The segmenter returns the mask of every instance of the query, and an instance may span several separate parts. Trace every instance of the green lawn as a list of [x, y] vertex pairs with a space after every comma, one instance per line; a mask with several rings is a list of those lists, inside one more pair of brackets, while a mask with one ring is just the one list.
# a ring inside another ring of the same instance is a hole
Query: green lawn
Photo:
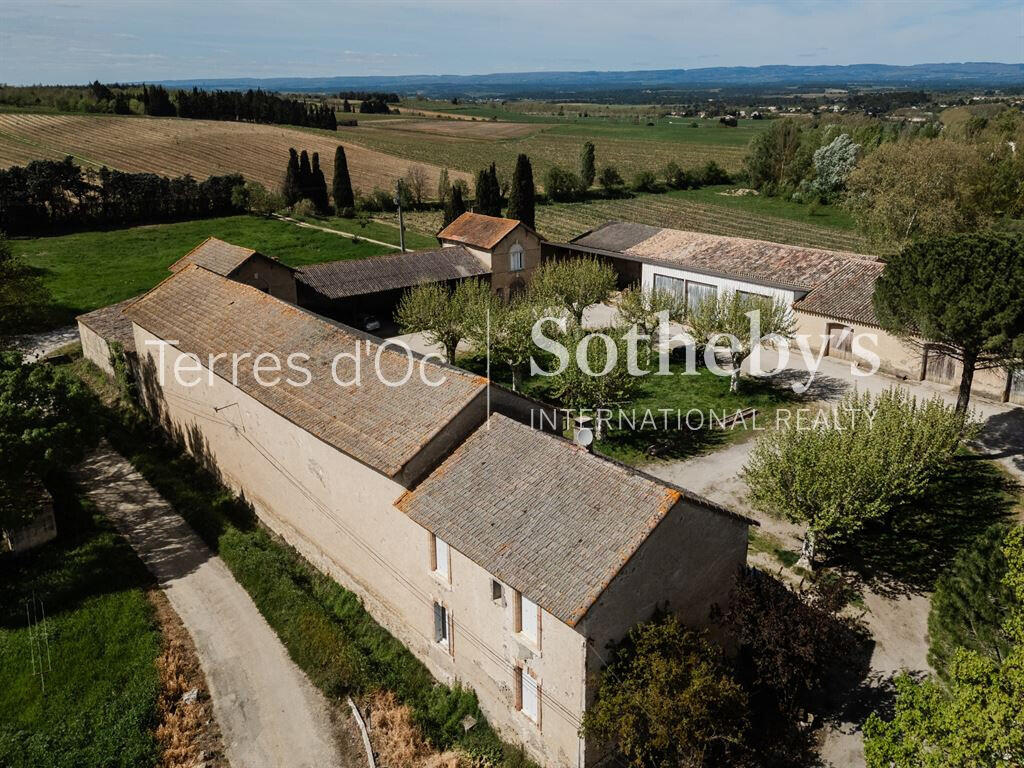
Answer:
[[[398, 245], [400, 238], [398, 228], [372, 219], [345, 218], [334, 216], [297, 217], [310, 223], [354, 234], [358, 237], [368, 238]], [[405, 245], [408, 250], [423, 250], [437, 248], [439, 244], [437, 238], [412, 230], [407, 224], [405, 234]]]
[[194, 221], [85, 232], [69, 235], [11, 240], [13, 250], [41, 273], [52, 298], [46, 321], [48, 327], [71, 323], [75, 315], [131, 297], [149, 289], [168, 276], [168, 266], [211, 235], [235, 244], [253, 248], [293, 266], [341, 259], [360, 258], [387, 252], [385, 247], [364, 242], [355, 243], [349, 238], [297, 226], [290, 223], [250, 216], [235, 216]]
[[[151, 582], [148, 573], [124, 540], [71, 493], [59, 494], [58, 539], [21, 559], [0, 561], [0, 765], [18, 768], [154, 765], [158, 750], [153, 736], [159, 681], [155, 663], [162, 640], [143, 590]], [[25, 608], [33, 593], [45, 610], [49, 652], [42, 681], [34, 672]]]

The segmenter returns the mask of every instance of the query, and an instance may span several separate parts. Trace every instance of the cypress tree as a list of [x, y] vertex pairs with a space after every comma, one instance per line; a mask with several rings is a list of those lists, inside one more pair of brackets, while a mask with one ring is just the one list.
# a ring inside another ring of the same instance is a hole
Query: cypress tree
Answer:
[[334, 174], [332, 184], [332, 191], [336, 213], [341, 216], [345, 210], [354, 208], [354, 196], [347, 164], [347, 160], [343, 146], [339, 145], [336, 150], [334, 162]]
[[299, 161], [299, 174], [298, 178], [300, 193], [298, 197], [312, 199], [313, 175], [309, 156], [306, 150], [301, 151]]
[[492, 162], [489, 169], [491, 192], [491, 198], [492, 202], [491, 211], [487, 214], [499, 217], [502, 215], [502, 195], [495, 164], [496, 163]]
[[509, 196], [507, 216], [513, 219], [518, 219], [531, 228], [535, 227], [535, 187], [530, 160], [525, 154], [518, 154]]
[[475, 182], [475, 210], [479, 213], [491, 216], [501, 216], [501, 203], [500, 188], [498, 183], [495, 165], [492, 162], [491, 167], [478, 171]]
[[329, 206], [327, 188], [325, 177], [320, 167], [318, 153], [314, 152], [312, 156], [312, 173], [311, 198], [319, 214], [320, 213], [327, 213]]
[[301, 198], [300, 177], [300, 169], [298, 155], [294, 148], [289, 148], [289, 159], [285, 179], [282, 188], [282, 195], [287, 205], [293, 205]]
[[467, 212], [460, 185], [452, 186], [450, 194], [445, 204], [443, 226], [447, 226], [465, 212]]
[[581, 155], [581, 165], [580, 176], [582, 184], [584, 190], [587, 190], [593, 185], [595, 177], [595, 148], [592, 142], [588, 141], [584, 143]]

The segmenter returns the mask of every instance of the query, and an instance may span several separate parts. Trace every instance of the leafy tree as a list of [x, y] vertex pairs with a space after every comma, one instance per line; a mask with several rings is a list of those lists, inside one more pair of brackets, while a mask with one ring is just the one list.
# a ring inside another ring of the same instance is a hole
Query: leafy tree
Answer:
[[625, 188], [625, 183], [618, 171], [614, 166], [605, 166], [601, 171], [598, 181], [601, 187], [610, 195], [617, 195], [622, 193]]
[[1013, 644], [1001, 662], [969, 648], [957, 648], [947, 664], [943, 683], [933, 679], [919, 681], [906, 674], [896, 678], [896, 698], [891, 718], [886, 719], [874, 712], [864, 725], [866, 762], [869, 768], [958, 768], [962, 766], [1008, 767], [1024, 764], [1024, 526], [1017, 525], [1005, 537], [1004, 547], [1007, 569], [1003, 583], [1013, 594], [1013, 606], [1005, 617], [1004, 627]]
[[[560, 341], [570, 351], [570, 359], [564, 370], [552, 378], [552, 392], [565, 407], [576, 410], [596, 410], [631, 401], [640, 388], [641, 378], [630, 373], [628, 367], [628, 352], [625, 329], [611, 329], [603, 335], [610, 341], [605, 341], [595, 336], [586, 341], [587, 333], [580, 326], [572, 326]], [[602, 436], [602, 420], [596, 420], [595, 438], [600, 440]], [[578, 355], [583, 355], [587, 366], [581, 365]]]
[[965, 648], [999, 664], [1008, 657], [1012, 640], [1004, 624], [1013, 603], [1013, 592], [1005, 580], [1008, 566], [1004, 552], [1005, 526], [997, 525], [991, 527], [968, 548], [960, 552], [949, 568], [937, 581], [928, 620], [929, 646], [928, 662], [943, 678], [947, 676], [957, 649]]
[[332, 192], [336, 213], [341, 216], [354, 210], [355, 203], [351, 181], [349, 173], [345, 151], [342, 145], [337, 146], [334, 161], [334, 172], [332, 182]]
[[285, 178], [282, 187], [282, 194], [286, 204], [290, 206], [295, 204], [302, 196], [302, 188], [300, 176], [300, 170], [298, 152], [293, 148], [289, 148], [289, 158]]
[[729, 174], [714, 160], [708, 160], [705, 164], [698, 169], [694, 175], [694, 186], [710, 186], [724, 184], [729, 184], [732, 180]]
[[583, 195], [584, 190], [582, 186], [582, 182], [576, 175], [557, 166], [552, 166], [546, 171], [544, 185], [547, 196], [554, 201], [570, 201], [580, 199]]
[[396, 319], [403, 333], [423, 332], [428, 343], [443, 346], [448, 363], [454, 363], [458, 343], [468, 338], [474, 323], [481, 315], [480, 308], [489, 302], [491, 294], [489, 285], [476, 279], [460, 281], [453, 290], [441, 283], [427, 283], [414, 287], [404, 294], [396, 311]]
[[541, 307], [527, 295], [514, 296], [508, 301], [503, 301], [493, 294], [488, 302], [475, 305], [477, 313], [469, 325], [467, 339], [477, 351], [489, 349], [491, 359], [507, 365], [512, 375], [512, 390], [517, 390], [522, 380], [524, 370], [535, 351], [532, 335], [533, 326], [543, 313]]
[[79, 460], [84, 450], [95, 440], [96, 426], [89, 393], [82, 381], [45, 363], [23, 364], [18, 353], [0, 353], [0, 529], [15, 528], [33, 514], [29, 489], [34, 478], [46, 479], [54, 472], [67, 468]]
[[874, 307], [883, 328], [916, 344], [922, 338], [963, 363], [956, 409], [964, 413], [968, 406], [975, 372], [980, 369], [1017, 366], [1024, 362], [1024, 235], [1003, 236], [992, 233], [943, 237], [909, 245], [888, 262], [875, 287]]
[[444, 207], [443, 222], [443, 227], [446, 227], [465, 212], [467, 209], [464, 200], [462, 187], [458, 185], [454, 185]]
[[[757, 346], [767, 347], [793, 338], [795, 322], [789, 307], [783, 302], [777, 299], [742, 294], [736, 290], [709, 297], [690, 309], [687, 320], [694, 339], [703, 344], [711, 344], [719, 334], [728, 334], [732, 367], [730, 390], [735, 392], [738, 388], [742, 365]], [[751, 313], [757, 313], [754, 319]]]
[[742, 690], [723, 669], [720, 652], [701, 635], [684, 629], [673, 616], [638, 625], [613, 652], [612, 658], [601, 674], [595, 702], [584, 714], [581, 731], [588, 738], [613, 744], [632, 768], [666, 768], [670, 766], [689, 766], [693, 768], [730, 764], [729, 754], [741, 750], [745, 729], [746, 698]]
[[766, 513], [783, 515], [788, 520], [806, 525], [802, 559], [811, 566], [821, 553], [837, 549], [874, 520], [891, 526], [897, 515], [918, 500], [948, 467], [960, 442], [973, 434], [977, 426], [936, 396], [921, 403], [896, 387], [875, 395], [853, 392], [845, 395], [828, 418], [808, 429], [789, 424], [760, 436], [743, 471], [753, 505]]
[[255, 214], [268, 217], [273, 213], [285, 207], [285, 201], [281, 195], [269, 192], [260, 182], [250, 181], [240, 188], [244, 191], [239, 196], [238, 203], [244, 203], [244, 209]]
[[515, 166], [509, 198], [507, 217], [514, 219], [518, 219], [531, 228], [535, 227], [535, 199], [536, 193], [531, 163], [528, 157], [524, 154], [519, 154]]
[[913, 240], [976, 230], [991, 220], [986, 191], [991, 185], [991, 170], [978, 148], [946, 139], [933, 139], [884, 144], [861, 161], [847, 179], [847, 204], [863, 230], [881, 246], [898, 248]]
[[686, 313], [686, 303], [672, 292], [661, 289], [646, 290], [638, 284], [624, 289], [621, 293], [617, 305], [620, 322], [626, 326], [636, 326], [640, 334], [649, 336], [653, 346], [660, 324], [660, 314], [667, 312], [669, 321], [682, 322]]
[[588, 141], [584, 143], [581, 154], [580, 167], [580, 175], [581, 187], [585, 192], [593, 185], [595, 177], [595, 148], [592, 142]]
[[403, 179], [403, 186], [408, 189], [413, 202], [417, 205], [421, 204], [426, 196], [427, 190], [428, 179], [426, 171], [423, 166], [415, 165], [408, 169]]
[[329, 204], [326, 180], [319, 163], [319, 155], [315, 151], [312, 156], [312, 163], [310, 189], [310, 198], [314, 205], [318, 213], [323, 214], [327, 213], [329, 208]]
[[451, 186], [448, 168], [443, 168], [439, 175], [437, 195], [439, 201], [443, 207], [447, 205], [449, 197], [451, 193]]
[[38, 275], [14, 254], [5, 234], [0, 231], [0, 349], [4, 346], [5, 341], [15, 334], [26, 330], [31, 326], [42, 306], [46, 303], [48, 295]]
[[816, 175], [813, 187], [816, 193], [825, 201], [832, 201], [845, 187], [846, 181], [856, 164], [859, 156], [860, 148], [848, 134], [842, 134], [825, 146], [821, 147], [814, 152], [813, 159]]
[[801, 142], [801, 129], [793, 119], [772, 120], [769, 128], [755, 136], [751, 142], [748, 154], [744, 162], [751, 185], [755, 188], [773, 192], [781, 186], [794, 184], [801, 178], [795, 165]]
[[531, 295], [545, 306], [565, 309], [578, 326], [582, 326], [583, 313], [589, 306], [607, 301], [616, 287], [616, 276], [612, 267], [605, 262], [589, 258], [570, 259], [544, 262], [535, 270], [530, 286]]
[[656, 175], [651, 170], [641, 170], [634, 175], [631, 186], [634, 191], [641, 192], [654, 192], [658, 191], [658, 183]]

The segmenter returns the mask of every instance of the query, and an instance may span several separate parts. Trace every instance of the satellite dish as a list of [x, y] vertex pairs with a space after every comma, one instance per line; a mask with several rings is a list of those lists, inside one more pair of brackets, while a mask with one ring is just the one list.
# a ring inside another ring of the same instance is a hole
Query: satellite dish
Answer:
[[593, 431], [589, 428], [583, 427], [577, 429], [574, 438], [575, 442], [582, 447], [588, 447], [594, 440]]

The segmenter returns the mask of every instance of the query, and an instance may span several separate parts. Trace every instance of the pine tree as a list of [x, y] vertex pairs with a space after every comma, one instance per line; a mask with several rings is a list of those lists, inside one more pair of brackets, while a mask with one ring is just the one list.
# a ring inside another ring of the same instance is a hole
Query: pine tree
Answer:
[[581, 164], [580, 177], [584, 190], [588, 189], [593, 185], [595, 177], [595, 148], [592, 142], [588, 141], [584, 143], [581, 155]]
[[466, 207], [460, 186], [454, 186], [444, 207], [444, 213], [443, 226], [447, 227], [451, 223], [461, 215], [466, 212]]
[[318, 213], [327, 213], [329, 206], [327, 188], [325, 177], [320, 167], [319, 160], [319, 154], [314, 152], [312, 156], [312, 171], [311, 198], [316, 208]]
[[287, 205], [294, 205], [301, 197], [300, 174], [300, 170], [298, 154], [294, 148], [289, 148], [289, 159], [286, 174], [282, 188], [282, 195]]
[[336, 150], [334, 162], [334, 172], [332, 187], [335, 208], [337, 215], [345, 215], [345, 211], [351, 211], [354, 207], [354, 196], [347, 163], [344, 147], [340, 144]]
[[312, 199], [313, 177], [312, 169], [308, 153], [305, 149], [301, 151], [299, 161], [299, 181], [300, 199]]
[[535, 227], [535, 187], [530, 160], [525, 154], [518, 154], [509, 197], [507, 214], [508, 218], [518, 219], [531, 228]]

